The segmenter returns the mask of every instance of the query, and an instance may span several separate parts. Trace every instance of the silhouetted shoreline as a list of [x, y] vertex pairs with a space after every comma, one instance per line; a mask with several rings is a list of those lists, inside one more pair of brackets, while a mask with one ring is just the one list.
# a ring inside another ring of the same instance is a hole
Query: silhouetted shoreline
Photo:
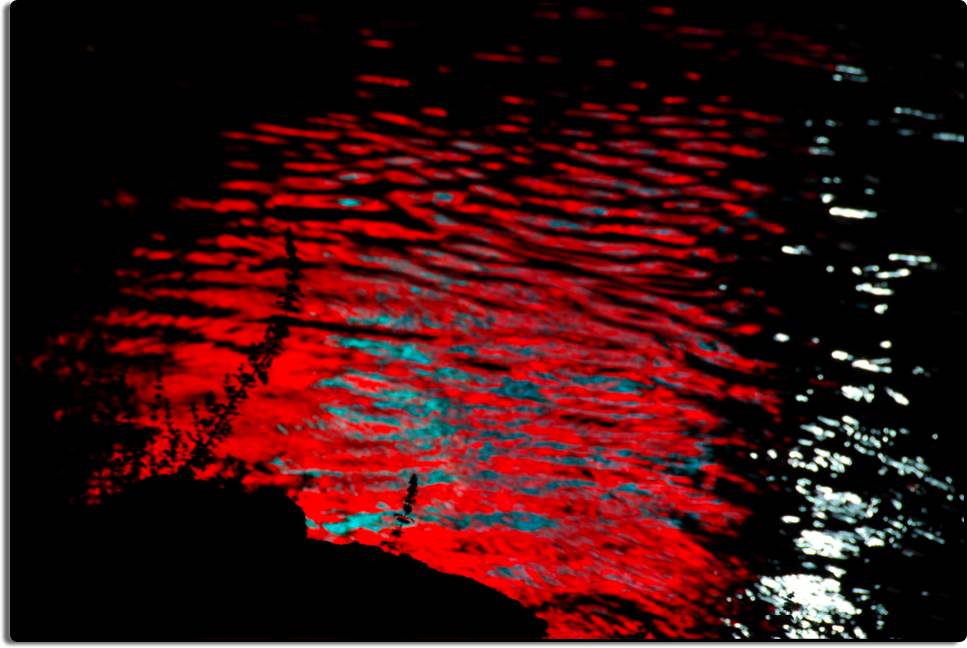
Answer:
[[194, 481], [180, 476], [146, 480], [94, 507], [81, 510], [57, 524], [64, 532], [43, 547], [45, 558], [33, 566], [15, 566], [22, 589], [14, 604], [12, 636], [16, 641], [265, 640], [303, 639], [308, 640], [535, 640], [544, 636], [546, 624], [517, 602], [471, 579], [440, 573], [410, 557], [359, 544], [340, 545], [307, 539], [304, 512], [281, 492], [265, 488], [248, 494], [237, 482]]

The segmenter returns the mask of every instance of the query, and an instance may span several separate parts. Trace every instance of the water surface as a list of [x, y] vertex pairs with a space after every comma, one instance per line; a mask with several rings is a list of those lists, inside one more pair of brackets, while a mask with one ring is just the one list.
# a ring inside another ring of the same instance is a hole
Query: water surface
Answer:
[[[956, 602], [942, 564], [963, 551], [963, 495], [946, 450], [956, 426], [945, 413], [943, 372], [953, 366], [929, 337], [933, 326], [950, 337], [963, 306], [947, 291], [956, 261], [934, 231], [908, 234], [913, 207], [936, 212], [930, 226], [963, 210], [943, 194], [922, 195], [907, 159], [941, 159], [963, 143], [963, 123], [949, 113], [959, 95], [940, 83], [933, 94], [891, 86], [901, 73], [868, 60], [841, 30], [808, 30], [762, 21], [683, 15], [674, 6], [539, 7], [521, 25], [432, 49], [418, 26], [401, 19], [361, 24], [346, 60], [346, 82], [305, 115], [266, 113], [221, 132], [222, 170], [204, 186], [176, 192], [163, 217], [116, 272], [121, 294], [84, 329], [63, 332], [36, 366], [55, 367], [62, 352], [100, 344], [135, 395], [130, 410], [110, 414], [149, 433], [143, 441], [121, 444], [92, 474], [87, 495], [96, 500], [128, 479], [181, 470], [204, 448], [215, 454], [196, 474], [240, 473], [248, 483], [284, 485], [304, 511], [312, 538], [379, 545], [411, 555], [439, 570], [472, 577], [530, 606], [550, 624], [550, 637], [905, 637], [926, 620], [944, 627]], [[282, 321], [286, 335], [259, 380], [243, 384], [255, 348]], [[244, 388], [246, 392], [217, 436], [198, 417]], [[411, 475], [419, 481], [413, 513], [399, 519]], [[928, 63], [945, 80], [960, 63], [937, 56]], [[64, 380], [91, 380], [87, 366], [62, 369]], [[137, 212], [137, 196], [116, 195], [112, 206]], [[288, 284], [301, 295], [290, 309], [278, 297]], [[302, 17], [289, 28], [312, 32], [318, 22]]]

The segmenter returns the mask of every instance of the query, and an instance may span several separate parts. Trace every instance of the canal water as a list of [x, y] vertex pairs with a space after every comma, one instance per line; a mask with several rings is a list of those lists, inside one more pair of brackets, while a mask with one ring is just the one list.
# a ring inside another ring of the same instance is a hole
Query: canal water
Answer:
[[[378, 545], [488, 585], [529, 606], [548, 623], [551, 638], [686, 637], [949, 638], [960, 599], [955, 567], [963, 558], [963, 483], [957, 469], [956, 377], [962, 357], [962, 258], [948, 231], [964, 210], [953, 186], [953, 159], [963, 154], [963, 61], [940, 49], [902, 60], [876, 56], [856, 22], [811, 24], [635, 3], [588, 5], [537, 3], [509, 23], [473, 34], [397, 15], [359, 19], [341, 32], [344, 57], [319, 61], [327, 87], [303, 61], [297, 81], [315, 97], [304, 112], [266, 109], [213, 130], [196, 147], [219, 163], [204, 181], [179, 186], [111, 272], [119, 289], [90, 316], [53, 334], [32, 366], [70, 386], [56, 416], [68, 416], [109, 371], [127, 390], [124, 404], [102, 403], [97, 416], [131, 432], [92, 465], [84, 496], [93, 502], [133, 479], [187, 470], [201, 477], [235, 473], [252, 486], [282, 485], [303, 510], [311, 538]], [[104, 209], [142, 219], [141, 195], [123, 186], [102, 200]], [[326, 18], [306, 12], [275, 26], [309, 38], [326, 36]], [[74, 359], [96, 347], [100, 369]]]

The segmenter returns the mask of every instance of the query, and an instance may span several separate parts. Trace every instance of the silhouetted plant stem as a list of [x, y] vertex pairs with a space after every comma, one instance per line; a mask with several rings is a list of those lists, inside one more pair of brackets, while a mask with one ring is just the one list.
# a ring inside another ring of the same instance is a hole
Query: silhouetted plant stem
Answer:
[[185, 431], [174, 425], [171, 402], [164, 393], [163, 371], [159, 366], [149, 410], [151, 422], [161, 430], [154, 453], [144, 451], [138, 463], [142, 475], [163, 472], [190, 474], [209, 465], [212, 460], [212, 448], [231, 433], [233, 420], [257, 383], [267, 384], [272, 363], [283, 350], [283, 343], [290, 333], [287, 318], [298, 312], [303, 295], [299, 283], [304, 276], [291, 229], [285, 232], [285, 284], [278, 294], [275, 304], [281, 312], [272, 316], [261, 340], [248, 350], [247, 361], [239, 365], [238, 369], [225, 375], [223, 386], [224, 397], [219, 398], [213, 390], [205, 394], [201, 409], [196, 402], [189, 405], [193, 424]]
[[225, 396], [224, 402], [219, 402], [213, 391], [207, 394], [205, 405], [209, 417], [195, 419], [195, 429], [197, 440], [188, 463], [192, 467], [200, 467], [209, 461], [212, 447], [230, 434], [232, 421], [238, 412], [240, 405], [247, 400], [251, 388], [259, 382], [267, 385], [270, 368], [275, 358], [281, 353], [284, 341], [290, 334], [288, 323], [284, 320], [288, 315], [298, 313], [303, 294], [298, 282], [304, 277], [291, 229], [287, 229], [285, 235], [285, 284], [275, 303], [283, 313], [273, 316], [261, 341], [249, 348], [247, 366], [244, 362], [234, 373], [226, 374], [223, 389]]
[[398, 551], [397, 543], [402, 536], [404, 525], [413, 524], [414, 520], [411, 516], [416, 502], [416, 498], [418, 490], [418, 479], [415, 473], [411, 475], [403, 502], [402, 510], [402, 514], [394, 514], [398, 525], [390, 532], [391, 539], [382, 543], [380, 545], [392, 552]]

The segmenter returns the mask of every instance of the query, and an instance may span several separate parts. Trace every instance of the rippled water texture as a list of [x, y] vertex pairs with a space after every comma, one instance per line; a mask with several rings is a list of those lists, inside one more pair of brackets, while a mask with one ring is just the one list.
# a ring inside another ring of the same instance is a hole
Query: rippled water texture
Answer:
[[[933, 442], [958, 430], [924, 413], [916, 395], [930, 392], [936, 366], [908, 326], [918, 302], [903, 292], [941, 280], [943, 262], [929, 246], [897, 236], [882, 222], [912, 217], [880, 194], [886, 166], [863, 148], [916, 142], [915, 154], [942, 155], [963, 144], [963, 131], [945, 114], [911, 96], [899, 103], [882, 91], [856, 111], [847, 107], [884, 78], [844, 43], [765, 24], [719, 25], [681, 21], [671, 7], [645, 7], [632, 14], [547, 6], [532, 15], [531, 36], [434, 56], [402, 26], [375, 22], [358, 33], [360, 56], [351, 63], [352, 110], [325, 104], [302, 117], [268, 115], [222, 133], [223, 175], [172, 200], [167, 218], [118, 270], [123, 294], [88, 330], [64, 331], [37, 367], [100, 336], [136, 395], [133, 411], [114, 415], [152, 431], [146, 445], [119, 448], [91, 477], [89, 496], [96, 499], [125, 479], [177, 471], [207, 439], [195, 417], [213, 391], [224, 401], [271, 321], [285, 321], [288, 334], [266, 374], [232, 415], [227, 435], [212, 442], [218, 461], [197, 471], [200, 476], [247, 467], [247, 482], [284, 485], [304, 511], [311, 538], [387, 546], [449, 573], [469, 576], [530, 606], [549, 623], [550, 637], [881, 636], [893, 608], [919, 593], [892, 594], [878, 569], [916, 569], [893, 555], [922, 555], [963, 542], [963, 495]], [[562, 23], [595, 33], [614, 28], [614, 48], [565, 48], [554, 38]], [[300, 269], [296, 312], [280, 310], [289, 231]], [[805, 91], [787, 100], [742, 77], [767, 73]], [[412, 474], [419, 490], [408, 524], [397, 517]], [[924, 591], [922, 605], [943, 610], [950, 592]], [[474, 119], [466, 114], [467, 79], [473, 79]]]

